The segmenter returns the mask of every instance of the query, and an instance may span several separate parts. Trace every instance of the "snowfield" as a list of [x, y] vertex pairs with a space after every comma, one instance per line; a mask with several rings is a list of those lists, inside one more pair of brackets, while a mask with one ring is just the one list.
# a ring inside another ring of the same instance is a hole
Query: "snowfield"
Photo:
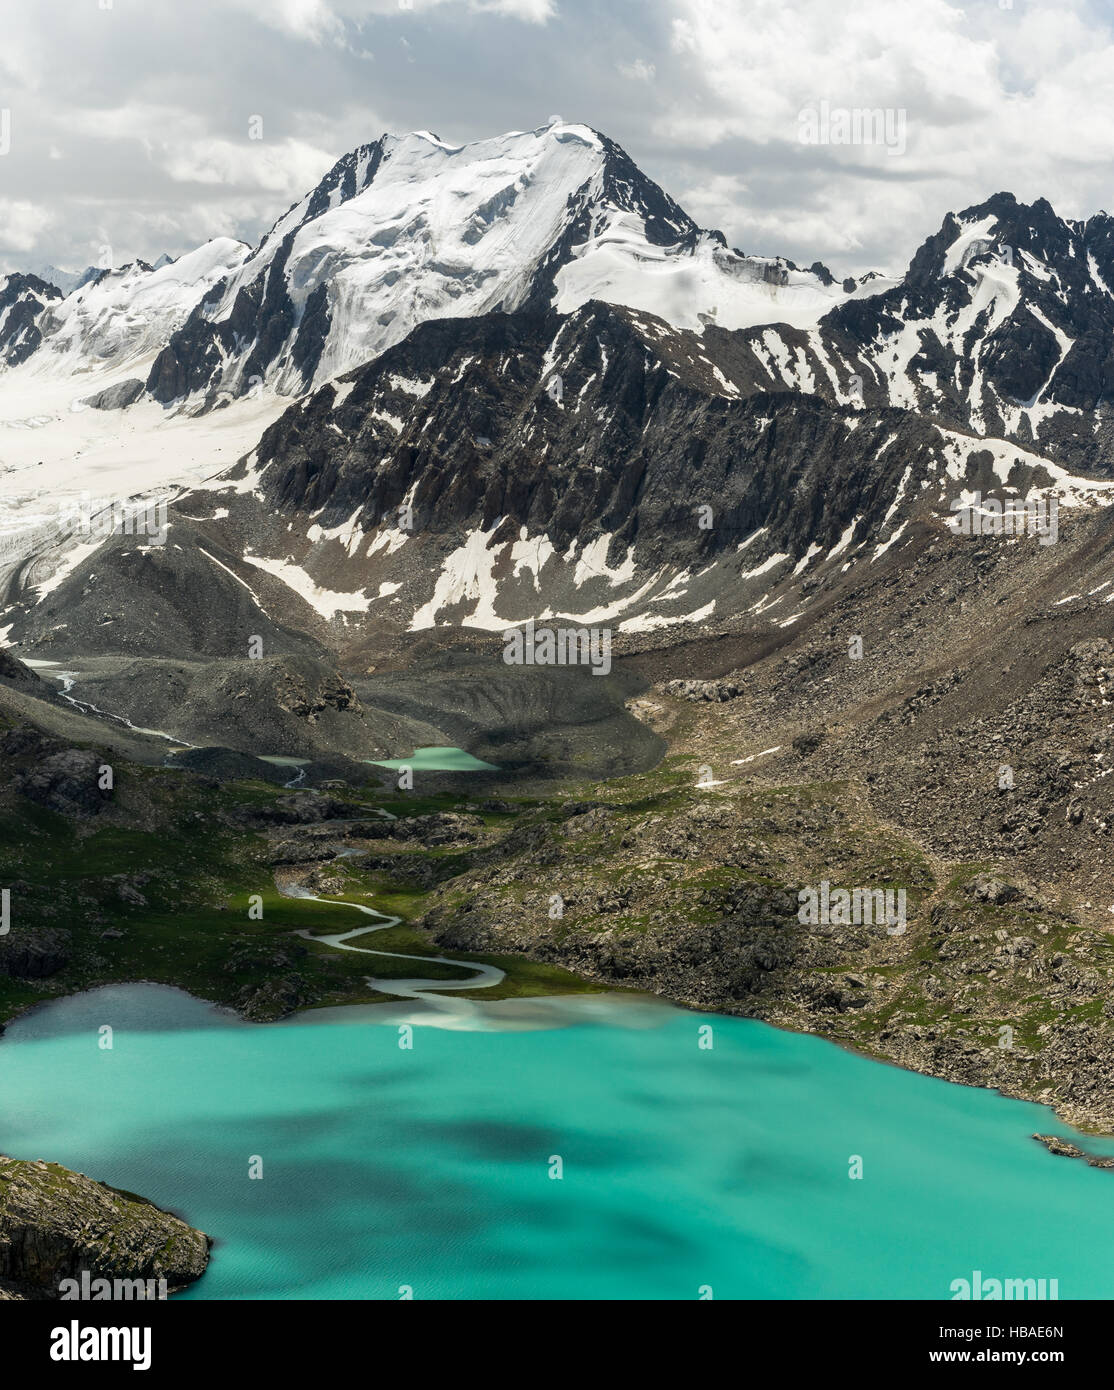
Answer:
[[174, 494], [223, 472], [254, 447], [261, 433], [290, 405], [287, 400], [263, 394], [233, 402], [224, 409], [196, 418], [172, 413], [148, 400], [121, 411], [81, 408], [81, 395], [105, 388], [134, 373], [135, 361], [129, 370], [56, 378], [35, 375], [30, 361], [20, 368], [0, 373], [0, 584], [5, 584], [13, 571], [61, 536], [60, 525], [68, 504], [84, 498], [112, 501]]
[[[217, 238], [155, 271], [136, 263], [108, 270], [96, 281], [83, 286], [52, 307], [40, 326], [45, 336], [42, 347], [26, 364], [34, 375], [92, 372], [102, 368], [117, 367], [157, 353], [213, 285], [221, 281], [248, 256], [251, 247], [228, 238]], [[134, 370], [130, 375], [146, 377], [149, 361], [142, 372]]]

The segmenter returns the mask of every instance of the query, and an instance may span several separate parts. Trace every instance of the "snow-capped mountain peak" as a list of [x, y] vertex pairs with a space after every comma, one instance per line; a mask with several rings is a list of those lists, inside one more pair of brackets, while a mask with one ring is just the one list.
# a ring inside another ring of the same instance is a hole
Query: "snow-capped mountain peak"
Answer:
[[283, 215], [255, 250], [196, 310], [156, 363], [147, 386], [156, 399], [168, 404], [187, 398], [211, 403], [218, 392], [242, 393], [262, 383], [281, 393], [296, 394], [370, 360], [427, 320], [525, 309], [570, 311], [593, 298], [643, 309], [685, 328], [712, 322], [730, 328], [771, 321], [811, 323], [846, 296], [830, 276], [730, 251], [718, 233], [705, 233], [607, 137], [585, 125], [564, 121], [455, 146], [428, 131], [386, 136], [340, 159], [316, 188]]
[[104, 270], [48, 309], [38, 324], [43, 339], [30, 367], [37, 373], [68, 374], [138, 362], [156, 352], [185, 321], [197, 302], [247, 256], [248, 246], [228, 238], [217, 238], [172, 262], [154, 268], [142, 261]]
[[[195, 412], [260, 389], [295, 396], [366, 362], [433, 318], [473, 317], [495, 311], [571, 312], [592, 299], [634, 308], [682, 329], [745, 328], [762, 323], [809, 327], [847, 298], [881, 290], [837, 282], [821, 265], [805, 270], [778, 258], [749, 256], [728, 247], [720, 232], [705, 232], [607, 136], [583, 124], [555, 119], [538, 128], [455, 145], [428, 130], [385, 135], [342, 156], [315, 187], [284, 212], [254, 249], [220, 238], [179, 259], [102, 271], [49, 310], [40, 305], [37, 343], [25, 338], [19, 353], [36, 375], [114, 374], [97, 395], [102, 404], [129, 404], [143, 388], [157, 402]], [[121, 367], [128, 373], [127, 391], [119, 392]]]
[[701, 334], [728, 394], [787, 390], [817, 393], [841, 404], [911, 408], [977, 434], [1007, 438], [1076, 466], [1100, 467], [1111, 442], [1099, 404], [1114, 395], [1114, 370], [1107, 347], [1114, 324], [1114, 220], [1100, 213], [1082, 223], [1060, 218], [1044, 199], [1027, 206], [1006, 192], [945, 218], [898, 281], [876, 276], [838, 282], [825, 267], [734, 251], [719, 232], [704, 231], [610, 139], [587, 125], [555, 120], [538, 128], [455, 145], [429, 130], [385, 135], [342, 156], [317, 185], [286, 211], [254, 249], [222, 239], [156, 269], [140, 264], [104, 273], [57, 304], [23, 299], [16, 346], [0, 350], [20, 371], [63, 376], [109, 368], [113, 376], [95, 396], [99, 405], [125, 405], [142, 395], [191, 415], [245, 395], [299, 396], [372, 360], [428, 321], [520, 312], [570, 314], [593, 300], [631, 309], [667, 328]]

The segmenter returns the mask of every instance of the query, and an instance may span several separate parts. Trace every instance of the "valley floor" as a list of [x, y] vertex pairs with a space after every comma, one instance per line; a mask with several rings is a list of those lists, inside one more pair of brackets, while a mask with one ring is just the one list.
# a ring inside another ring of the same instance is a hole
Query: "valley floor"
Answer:
[[[500, 781], [499, 774], [432, 776], [410, 793], [368, 783], [314, 792], [136, 766], [120, 767], [112, 803], [94, 819], [75, 821], [8, 788], [0, 863], [21, 929], [0, 942], [0, 1016], [10, 1018], [36, 1003], [107, 983], [140, 980], [176, 985], [261, 1022], [300, 1010], [389, 999], [392, 980], [443, 979], [464, 997], [495, 999], [621, 988], [821, 1035], [907, 1068], [1047, 1103], [1077, 1127], [1114, 1130], [1114, 1033], [1106, 1006], [1112, 960], [1109, 936], [1078, 896], [1004, 877], [991, 860], [951, 860], [881, 813], [867, 785], [854, 778], [784, 783], [766, 773], [777, 750], [737, 755], [726, 707], [657, 689], [630, 704], [669, 741], [670, 752], [655, 770], [606, 781]], [[904, 893], [907, 921], [898, 933], [877, 922], [799, 921], [801, 891], [822, 885]], [[339, 949], [319, 938], [368, 926], [357, 904], [399, 919], [362, 944], [386, 955]], [[44, 754], [26, 730], [12, 730], [4, 749], [28, 745], [11, 760], [29, 770]], [[480, 967], [505, 972], [496, 987], [459, 988]]]

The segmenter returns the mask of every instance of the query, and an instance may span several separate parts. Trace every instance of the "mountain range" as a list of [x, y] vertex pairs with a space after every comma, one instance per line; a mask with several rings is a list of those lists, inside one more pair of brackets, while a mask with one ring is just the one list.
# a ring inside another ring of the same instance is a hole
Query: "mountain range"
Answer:
[[[32, 451], [14, 472], [46, 467], [62, 492], [102, 477], [87, 439], [73, 437], [95, 412], [99, 430], [136, 436], [134, 463], [117, 490], [171, 498], [173, 545], [159, 550], [116, 535], [90, 551], [53, 524], [34, 485], [9, 510], [8, 626], [15, 640], [63, 640], [96, 649], [104, 625], [80, 620], [90, 602], [127, 607], [150, 569], [206, 574], [189, 592], [244, 590], [279, 620], [336, 648], [445, 623], [489, 630], [552, 613], [643, 632], [772, 611], [784, 625], [854, 566], [873, 564], [963, 497], [1054, 489], [1062, 505], [1087, 508], [1107, 500], [1114, 240], [1106, 213], [1079, 224], [1003, 193], [945, 219], [900, 277], [838, 281], [826, 267], [744, 254], [697, 224], [608, 138], [582, 125], [559, 123], [454, 148], [428, 132], [382, 138], [347, 155], [254, 246], [219, 238], [175, 260], [103, 270], [69, 293], [27, 274], [0, 283], [0, 403], [39, 397]], [[217, 427], [243, 420], [225, 468], [202, 446], [187, 463], [176, 441], [205, 439], [206, 417]], [[173, 605], [193, 602], [167, 579]]]
[[[841, 279], [825, 266], [743, 253], [698, 225], [609, 139], [583, 125], [557, 123], [456, 148], [427, 132], [383, 138], [348, 154], [253, 247], [225, 237], [163, 262], [103, 269], [72, 290], [25, 272], [0, 282], [0, 641], [0, 709], [15, 817], [28, 801], [76, 818], [114, 814], [88, 777], [106, 743], [131, 780], [127, 814], [142, 821], [159, 796], [171, 837], [193, 835], [194, 793], [221, 805], [199, 814], [218, 840], [249, 821], [282, 828], [273, 863], [310, 863], [335, 852], [302, 833], [321, 816], [360, 825], [376, 885], [421, 901], [426, 945], [557, 962], [584, 976], [825, 1033], [918, 1069], [1057, 1103], [1061, 1114], [1114, 1124], [1107, 926], [1114, 800], [1114, 508], [1109, 451], [1114, 248], [1105, 212], [1079, 223], [1001, 192], [944, 218], [901, 275]], [[369, 781], [367, 764], [449, 744], [486, 762], [500, 840], [454, 783], [413, 856], [380, 854], [379, 840], [410, 837], [320, 793]], [[845, 881], [907, 888], [913, 905], [908, 936], [791, 928], [797, 885]], [[614, 659], [609, 675], [506, 663], [504, 630], [531, 621], [604, 630]], [[329, 983], [282, 953], [252, 956], [249, 1004], [221, 968], [202, 990], [265, 1017], [332, 996]], [[1005, 506], [1040, 507], [1042, 534], [1002, 533]], [[555, 923], [537, 886], [560, 871], [570, 915]], [[58, 957], [53, 888], [43, 887], [44, 955]], [[1001, 1050], [992, 1027], [1007, 1019], [1025, 1045]], [[105, 978], [98, 936], [80, 979]], [[308, 788], [271, 806], [266, 782]]]

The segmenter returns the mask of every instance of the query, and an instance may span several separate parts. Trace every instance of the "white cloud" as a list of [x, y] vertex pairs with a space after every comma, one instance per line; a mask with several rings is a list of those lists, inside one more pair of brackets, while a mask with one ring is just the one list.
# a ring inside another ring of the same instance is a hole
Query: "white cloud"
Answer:
[[284, 195], [292, 201], [314, 186], [335, 161], [335, 155], [297, 140], [242, 142], [208, 138], [166, 147], [161, 154], [161, 161], [170, 179], [179, 182], [192, 182], [211, 185], [236, 185]]
[[448, 6], [466, 9], [472, 13], [497, 15], [536, 24], [544, 24], [557, 14], [556, 0], [232, 0], [235, 4], [248, 11], [263, 23], [295, 38], [320, 43], [326, 40], [343, 41], [345, 37], [345, 21], [357, 21], [372, 15], [396, 15], [402, 18]]
[[334, 9], [350, 20], [358, 20], [369, 15], [396, 15], [403, 18], [449, 7], [462, 9], [475, 14], [488, 14], [507, 17], [534, 24], [544, 24], [559, 14], [556, 0], [335, 0]]
[[[1062, 215], [1085, 218], [1110, 200], [1109, 152], [1114, 146], [1114, 106], [1107, 94], [1114, 63], [1114, 15], [1103, 0], [1062, 0], [1055, 8], [1016, 1], [1009, 11], [990, 0], [645, 0], [607, 6], [598, 0], [415, 0], [409, 10], [394, 0], [150, 0], [102, 12], [93, 4], [9, 6], [0, 61], [1, 103], [12, 110], [12, 148], [0, 171], [9, 203], [51, 213], [35, 257], [74, 268], [87, 262], [92, 226], [126, 258], [181, 251], [217, 232], [254, 241], [340, 154], [389, 130], [432, 129], [454, 143], [539, 124], [555, 109], [606, 132], [700, 221], [746, 250], [828, 262], [836, 274], [901, 267], [946, 214], [1006, 188], [1027, 202], [1045, 196]], [[823, 101], [837, 107], [889, 108], [907, 113], [903, 153], [869, 145], [801, 144], [799, 114]], [[0, 261], [22, 263], [33, 215], [25, 212], [0, 228]], [[246, 124], [254, 112], [263, 118], [265, 140], [251, 141]]]
[[536, 24], [543, 24], [557, 15], [558, 9], [555, 0], [470, 0], [470, 7], [478, 12], [486, 12], [503, 15]]
[[53, 219], [48, 210], [25, 200], [0, 199], [0, 244], [17, 252], [27, 252], [34, 249], [46, 228], [50, 226]]
[[[817, 254], [837, 254], [878, 245], [880, 226], [892, 236], [895, 267], [938, 225], [941, 215], [1007, 188], [1026, 202], [1045, 195], [1062, 215], [1088, 216], [1109, 196], [1109, 151], [1114, 141], [1114, 111], [1107, 97], [1114, 56], [1110, 19], [1083, 0], [1066, 0], [1054, 9], [1002, 9], [990, 3], [965, 10], [944, 0], [860, 0], [836, 7], [823, 0], [670, 0], [671, 48], [690, 81], [669, 85], [669, 102], [654, 124], [655, 134], [675, 147], [710, 150], [735, 142], [780, 154], [786, 176], [775, 199], [773, 178], [763, 186], [761, 207], [738, 208], [728, 222], [749, 238], [771, 226], [771, 215], [795, 235], [813, 229]], [[876, 108], [904, 114], [908, 142], [898, 158], [879, 143], [801, 147], [799, 119], [822, 102], [847, 110]]]
[[340, 38], [343, 34], [343, 23], [333, 10], [327, 0], [264, 0], [237, 0], [250, 8], [252, 14], [264, 23], [294, 37], [317, 43], [329, 38]]
[[926, 119], [948, 125], [968, 119], [993, 100], [997, 63], [993, 42], [972, 34], [962, 11], [941, 0], [860, 0], [853, 6], [833, 6], [825, 0], [753, 0], [745, 6], [720, 0], [673, 0], [672, 47], [688, 60], [714, 100], [713, 109], [703, 116], [697, 104], [684, 100], [666, 125], [676, 134], [715, 140], [737, 135], [762, 142], [795, 139], [800, 109], [822, 100], [849, 107], [905, 107], [918, 110]]

